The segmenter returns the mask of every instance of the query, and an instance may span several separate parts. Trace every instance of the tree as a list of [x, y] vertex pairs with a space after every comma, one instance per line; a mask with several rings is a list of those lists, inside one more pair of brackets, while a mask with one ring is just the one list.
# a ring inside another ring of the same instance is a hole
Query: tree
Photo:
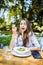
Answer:
[[[2, 0], [0, 1], [0, 11], [1, 11], [1, 9], [4, 9], [4, 12], [3, 12], [3, 17], [6, 22], [6, 20], [4, 14], [6, 10], [8, 9], [8, 15], [7, 15], [7, 19], [8, 19], [7, 22], [15, 22], [16, 24], [19, 24], [17, 23], [19, 19], [21, 19], [22, 17], [25, 17], [28, 18], [31, 21], [32, 26], [34, 26], [34, 22], [38, 24], [38, 27], [40, 27], [41, 30], [41, 26], [43, 26], [43, 0], [23, 0], [23, 1], [22, 0]], [[35, 31], [38, 31], [36, 30], [36, 25], [34, 30], [34, 27], [32, 27], [34, 31], [35, 30]], [[32, 22], [34, 20], [34, 22]], [[6, 14], [7, 14], [7, 13]], [[39, 29], [39, 28], [38, 28]]]

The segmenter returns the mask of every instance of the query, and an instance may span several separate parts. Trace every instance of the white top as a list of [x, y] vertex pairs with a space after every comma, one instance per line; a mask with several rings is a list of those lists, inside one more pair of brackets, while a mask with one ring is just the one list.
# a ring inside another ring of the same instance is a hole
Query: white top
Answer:
[[[26, 47], [34, 47], [32, 46], [37, 47], [41, 48], [40, 47], [39, 41], [38, 43], [36, 36], [35, 38], [34, 32], [32, 36], [30, 31], [29, 36], [29, 42], [27, 42]], [[18, 34], [16, 35], [14, 41], [15, 39], [14, 43], [14, 47], [18, 46], [22, 46], [23, 44], [22, 37], [20, 35], [18, 38]]]
[[40, 47], [43, 52], [43, 38], [41, 38], [40, 41]]

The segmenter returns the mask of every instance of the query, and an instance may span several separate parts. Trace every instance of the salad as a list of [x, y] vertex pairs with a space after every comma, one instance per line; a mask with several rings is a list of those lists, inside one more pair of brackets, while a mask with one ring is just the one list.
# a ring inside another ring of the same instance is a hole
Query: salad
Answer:
[[26, 50], [26, 48], [17, 48], [17, 52], [18, 51], [22, 52]]
[[15, 46], [14, 51], [20, 54], [23, 54], [29, 51], [28, 48], [24, 47], [16, 47]]

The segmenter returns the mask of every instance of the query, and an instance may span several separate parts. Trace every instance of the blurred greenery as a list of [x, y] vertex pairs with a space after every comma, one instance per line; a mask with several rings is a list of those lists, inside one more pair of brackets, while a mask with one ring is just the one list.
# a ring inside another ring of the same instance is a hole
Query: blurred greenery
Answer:
[[[18, 22], [22, 17], [25, 17], [28, 18], [28, 20], [30, 20], [31, 25], [34, 32], [43, 32], [43, 0], [24, 0], [22, 1], [22, 0], [2, 0], [0, 1], [0, 14], [2, 12], [2, 16], [0, 16], [0, 30], [10, 30], [10, 25], [11, 25], [11, 23], [15, 23], [17, 27], [18, 26]], [[8, 15], [5, 17], [6, 14]], [[5, 14], [5, 12], [7, 13]], [[3, 12], [2, 11], [3, 11]], [[7, 12], [6, 11], [7, 11]]]
[[0, 37], [0, 43], [1, 43], [5, 46], [10, 44], [11, 36], [12, 35], [8, 35], [6, 36]]

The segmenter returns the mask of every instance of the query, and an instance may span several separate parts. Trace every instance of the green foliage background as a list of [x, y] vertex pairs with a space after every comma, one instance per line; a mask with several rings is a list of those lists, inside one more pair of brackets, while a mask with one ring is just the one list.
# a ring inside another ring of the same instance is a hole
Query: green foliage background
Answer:
[[[4, 30], [2, 29], [6, 30], [10, 29], [10, 26], [12, 22], [14, 23], [14, 21], [17, 26], [18, 25], [18, 21], [23, 17], [25, 17], [29, 19], [31, 23], [32, 28], [34, 32], [43, 32], [43, 0], [22, 0], [24, 1], [20, 0], [1, 0], [0, 3], [0, 12], [2, 8], [3, 10], [4, 8], [3, 15], [3, 16], [0, 17], [0, 30]], [[7, 22], [6, 21], [5, 17], [4, 16], [5, 11], [7, 11], [8, 9]], [[13, 21], [11, 22], [11, 17], [14, 17], [12, 19]], [[11, 4], [9, 6], [9, 2], [13, 4]], [[16, 20], [13, 20], [14, 18]], [[27, 1], [28, 1], [28, 2], [27, 3]], [[29, 3], [30, 3], [30, 4], [29, 5]], [[28, 9], [27, 10], [27, 8], [28, 8]], [[18, 16], [19, 16], [19, 17], [18, 18]]]

